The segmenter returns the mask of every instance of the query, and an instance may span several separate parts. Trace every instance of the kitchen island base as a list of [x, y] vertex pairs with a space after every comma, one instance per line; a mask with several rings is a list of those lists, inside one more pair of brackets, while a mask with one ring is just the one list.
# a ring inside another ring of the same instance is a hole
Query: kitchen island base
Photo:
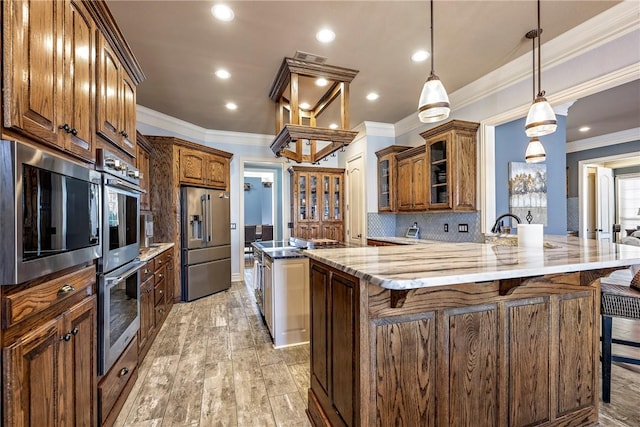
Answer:
[[598, 424], [599, 342], [599, 278], [607, 275], [616, 268], [489, 281], [398, 290], [383, 288], [312, 259], [310, 266], [311, 322], [311, 386], [309, 390], [308, 416], [315, 426], [371, 426], [375, 425], [434, 426], [460, 425], [491, 426], [550, 425], [577, 426]]

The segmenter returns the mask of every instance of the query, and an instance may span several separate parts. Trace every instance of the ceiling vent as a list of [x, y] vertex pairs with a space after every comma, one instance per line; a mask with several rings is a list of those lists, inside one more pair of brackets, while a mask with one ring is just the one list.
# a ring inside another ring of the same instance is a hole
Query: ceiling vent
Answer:
[[294, 58], [295, 59], [307, 62], [311, 62], [319, 64], [323, 64], [327, 62], [327, 57], [325, 57], [315, 54], [300, 51], [296, 51]]

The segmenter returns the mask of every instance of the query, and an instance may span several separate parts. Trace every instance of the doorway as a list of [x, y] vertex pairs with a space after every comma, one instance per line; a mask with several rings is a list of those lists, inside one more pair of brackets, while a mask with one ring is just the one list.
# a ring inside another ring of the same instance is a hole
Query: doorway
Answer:
[[365, 202], [363, 180], [363, 156], [361, 152], [346, 162], [346, 195], [347, 199], [346, 208], [346, 242], [351, 244], [360, 245], [365, 245], [366, 229], [365, 231], [366, 218], [364, 218], [365, 206]]

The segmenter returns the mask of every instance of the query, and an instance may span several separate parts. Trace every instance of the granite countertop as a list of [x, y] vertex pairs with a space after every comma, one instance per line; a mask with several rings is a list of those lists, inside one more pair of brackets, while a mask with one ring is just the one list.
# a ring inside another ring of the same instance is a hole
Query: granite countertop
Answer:
[[477, 243], [453, 243], [421, 240], [421, 244], [338, 249], [310, 250], [305, 251], [306, 256], [388, 289], [405, 289], [512, 278], [632, 265], [640, 265], [640, 247], [605, 243], [568, 236], [556, 236], [546, 235], [544, 240], [553, 247], [537, 248], [526, 248], [517, 246]]
[[379, 241], [392, 243], [398, 245], [413, 245], [427, 243], [443, 243], [440, 241], [430, 240], [413, 238], [401, 237], [367, 237], [368, 240], [375, 240]]
[[174, 247], [174, 243], [172, 242], [170, 243], [156, 243], [152, 244], [150, 248], [140, 248], [139, 257], [138, 257], [140, 261], [147, 261], [153, 258], [168, 249]]
[[298, 249], [278, 249], [276, 250], [270, 250], [264, 252], [264, 256], [272, 259], [273, 260], [282, 259], [305, 258], [305, 255], [302, 250]]

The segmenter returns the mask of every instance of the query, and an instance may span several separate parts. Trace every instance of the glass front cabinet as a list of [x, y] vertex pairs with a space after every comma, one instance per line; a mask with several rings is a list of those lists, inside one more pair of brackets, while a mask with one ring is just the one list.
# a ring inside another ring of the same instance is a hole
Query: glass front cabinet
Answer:
[[336, 168], [322, 168], [295, 166], [288, 168], [291, 176], [292, 195], [291, 199], [292, 205], [292, 223], [291, 236], [307, 239], [330, 239], [340, 241], [344, 240], [343, 218], [344, 214], [344, 169]]
[[396, 154], [411, 147], [392, 145], [376, 152], [378, 160], [378, 212], [397, 212], [397, 196], [396, 192], [397, 182], [397, 165]]

